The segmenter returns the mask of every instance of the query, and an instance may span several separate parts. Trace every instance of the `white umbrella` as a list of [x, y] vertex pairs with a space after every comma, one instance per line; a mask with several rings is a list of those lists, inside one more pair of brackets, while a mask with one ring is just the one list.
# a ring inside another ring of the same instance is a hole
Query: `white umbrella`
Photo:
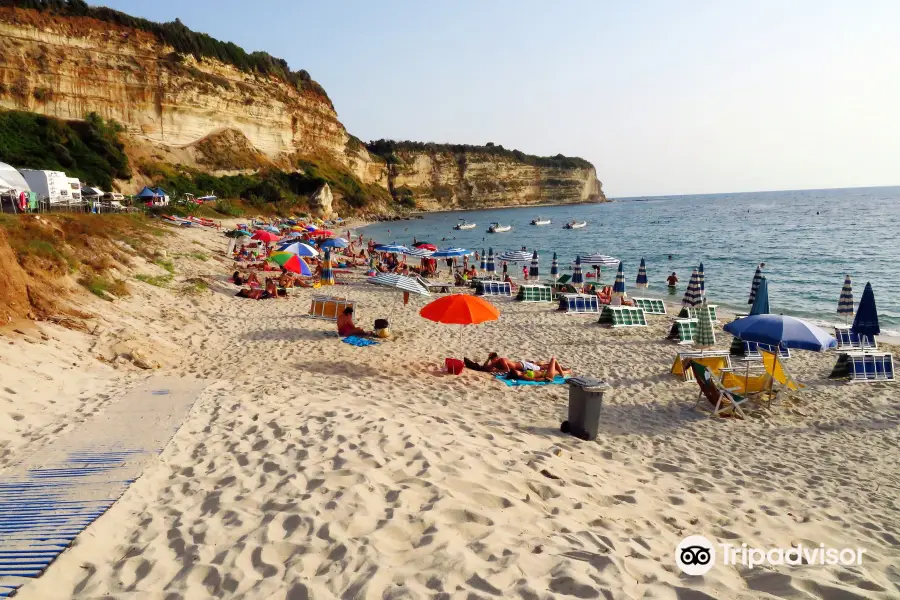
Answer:
[[525, 262], [530, 263], [532, 259], [532, 253], [525, 251], [507, 251], [496, 256], [496, 260], [507, 262]]
[[427, 289], [420, 283], [418, 279], [397, 274], [384, 273], [368, 278], [367, 282], [372, 284], [395, 288], [403, 291], [425, 296], [431, 295]]

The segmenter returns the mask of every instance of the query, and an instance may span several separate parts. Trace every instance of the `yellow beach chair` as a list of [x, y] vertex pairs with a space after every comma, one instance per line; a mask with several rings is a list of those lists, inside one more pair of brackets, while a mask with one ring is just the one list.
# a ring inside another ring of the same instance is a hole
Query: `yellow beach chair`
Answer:
[[792, 392], [799, 392], [807, 387], [795, 379], [784, 366], [784, 362], [775, 353], [760, 349], [759, 351], [762, 358], [762, 362], [766, 372], [770, 379], [769, 384], [769, 393], [767, 398], [766, 407], [770, 409], [772, 401], [776, 400], [781, 394], [789, 395]]

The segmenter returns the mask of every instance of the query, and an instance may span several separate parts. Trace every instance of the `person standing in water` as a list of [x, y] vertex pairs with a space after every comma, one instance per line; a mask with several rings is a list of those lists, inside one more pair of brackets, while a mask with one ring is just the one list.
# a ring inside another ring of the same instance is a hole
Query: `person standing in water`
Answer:
[[667, 283], [669, 287], [674, 288], [678, 282], [679, 281], [675, 272], [672, 272], [670, 276], [667, 279]]

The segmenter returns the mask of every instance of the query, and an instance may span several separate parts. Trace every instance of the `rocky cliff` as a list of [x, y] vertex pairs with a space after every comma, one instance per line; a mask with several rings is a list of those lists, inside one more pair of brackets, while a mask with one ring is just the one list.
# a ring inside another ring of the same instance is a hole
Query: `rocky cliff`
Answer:
[[[287, 171], [308, 169], [309, 164], [326, 166], [315, 171], [332, 184], [336, 200], [342, 200], [342, 190], [358, 190], [349, 206], [360, 209], [359, 194], [371, 197], [367, 210], [384, 211], [400, 207], [427, 210], [505, 205], [605, 201], [594, 167], [584, 161], [574, 164], [553, 163], [539, 164], [519, 152], [501, 154], [476, 147], [403, 148], [384, 157], [347, 133], [326, 93], [304, 71], [305, 80], [278, 70], [283, 61], [274, 58], [276, 73], [240, 62], [260, 57], [189, 30], [179, 23], [154, 24], [105, 9], [83, 7], [77, 15], [10, 7], [28, 3], [0, 2], [0, 109], [24, 110], [68, 120], [81, 119], [92, 112], [125, 125], [128, 138], [126, 146], [140, 175], [142, 163], [154, 162], [183, 165], [206, 172], [223, 173], [273, 168]], [[184, 30], [190, 43], [214, 43], [213, 50], [187, 52], [173, 45]], [[214, 56], [235, 50], [238, 58], [217, 60]]]

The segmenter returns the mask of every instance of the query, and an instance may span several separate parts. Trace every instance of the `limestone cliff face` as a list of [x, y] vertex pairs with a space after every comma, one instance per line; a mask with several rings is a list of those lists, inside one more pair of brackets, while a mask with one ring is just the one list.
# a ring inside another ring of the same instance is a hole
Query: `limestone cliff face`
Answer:
[[542, 204], [556, 204], [607, 201], [593, 167], [571, 168], [536, 166], [512, 159], [487, 153], [464, 152], [397, 151], [396, 155], [399, 160], [390, 166], [390, 180], [395, 196], [411, 193], [418, 210], [452, 210], [457, 209]]

